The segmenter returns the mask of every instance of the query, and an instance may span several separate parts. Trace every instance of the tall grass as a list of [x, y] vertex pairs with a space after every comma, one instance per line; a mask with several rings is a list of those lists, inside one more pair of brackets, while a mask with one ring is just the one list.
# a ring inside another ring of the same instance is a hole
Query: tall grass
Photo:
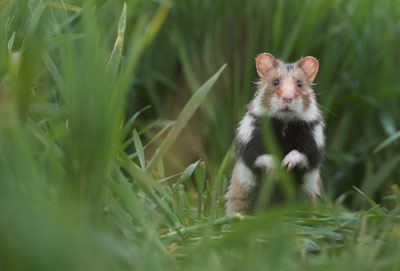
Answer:
[[[28, 0], [0, 2], [0, 119], [0, 270], [326, 270], [398, 270], [400, 191], [398, 187], [399, 167], [398, 146], [399, 54], [398, 50], [400, 10], [396, 2], [352, 1], [157, 1], [49, 1]], [[323, 176], [328, 197], [315, 207], [301, 200], [272, 208], [257, 216], [224, 215], [223, 197], [233, 161], [232, 143], [234, 128], [254, 90], [254, 55], [266, 50], [288, 61], [310, 54], [319, 58], [321, 68], [315, 88], [327, 122], [328, 156]]]

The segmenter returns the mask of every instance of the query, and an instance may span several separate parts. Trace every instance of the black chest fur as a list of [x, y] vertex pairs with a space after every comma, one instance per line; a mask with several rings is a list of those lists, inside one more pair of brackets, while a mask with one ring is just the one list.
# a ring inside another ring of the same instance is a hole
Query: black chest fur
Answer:
[[[272, 125], [275, 137], [279, 144], [281, 149], [284, 156], [294, 149], [300, 151], [298, 152], [307, 153], [313, 149], [317, 148], [313, 133], [314, 126], [319, 123], [317, 122], [291, 121], [287, 122], [281, 121], [283, 120], [272, 119]], [[256, 136], [262, 139], [261, 130], [260, 124], [256, 125], [257, 129]]]
[[[316, 125], [320, 125], [318, 121], [309, 122], [301, 121], [284, 121], [272, 118], [265, 121], [270, 123], [273, 133], [282, 153], [283, 157], [287, 155], [291, 150], [296, 150], [306, 155], [308, 160], [308, 167], [302, 169], [296, 168], [293, 170], [296, 181], [301, 182], [303, 174], [319, 166], [323, 159], [324, 154], [324, 150], [317, 146], [314, 136], [314, 129]], [[254, 129], [252, 133], [251, 138], [247, 143], [240, 142], [240, 138], [236, 140], [236, 155], [242, 159], [249, 168], [258, 175], [262, 173], [262, 170], [254, 166], [254, 163], [258, 156], [271, 153], [265, 145], [264, 142], [264, 135], [262, 131], [262, 121], [257, 118], [253, 118], [253, 125]]]

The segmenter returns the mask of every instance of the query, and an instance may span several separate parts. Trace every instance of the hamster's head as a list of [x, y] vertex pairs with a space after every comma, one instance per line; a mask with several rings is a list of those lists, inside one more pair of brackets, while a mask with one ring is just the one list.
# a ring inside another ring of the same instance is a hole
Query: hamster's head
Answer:
[[260, 77], [258, 95], [259, 105], [267, 112], [269, 116], [279, 118], [285, 120], [312, 120], [318, 117], [319, 112], [312, 87], [312, 83], [318, 71], [319, 66], [318, 61], [313, 57], [309, 56], [301, 59], [295, 63], [285, 63], [268, 53], [262, 53], [256, 59], [257, 72]]

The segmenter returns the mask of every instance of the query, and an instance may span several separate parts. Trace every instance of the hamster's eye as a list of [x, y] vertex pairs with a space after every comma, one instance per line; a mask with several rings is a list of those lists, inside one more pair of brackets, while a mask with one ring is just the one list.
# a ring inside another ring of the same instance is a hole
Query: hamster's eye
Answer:
[[302, 83], [299, 79], [297, 82], [297, 86], [300, 87], [302, 87]]
[[274, 87], [275, 86], [278, 86], [280, 82], [279, 83], [279, 79], [275, 79], [273, 82]]

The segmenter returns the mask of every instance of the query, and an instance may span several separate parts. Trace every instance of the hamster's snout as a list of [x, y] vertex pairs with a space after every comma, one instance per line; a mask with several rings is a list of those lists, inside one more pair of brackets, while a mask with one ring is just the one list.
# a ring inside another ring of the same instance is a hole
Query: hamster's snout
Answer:
[[294, 95], [290, 93], [285, 93], [285, 94], [281, 96], [282, 102], [285, 104], [290, 104], [292, 103], [294, 99]]

